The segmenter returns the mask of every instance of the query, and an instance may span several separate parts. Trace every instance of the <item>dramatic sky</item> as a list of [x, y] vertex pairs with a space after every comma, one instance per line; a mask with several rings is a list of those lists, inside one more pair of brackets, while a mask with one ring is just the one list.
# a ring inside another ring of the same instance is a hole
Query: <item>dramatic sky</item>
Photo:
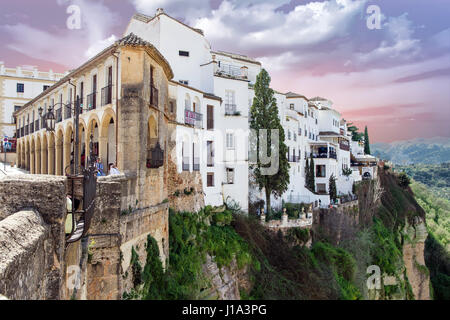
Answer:
[[[319, 96], [330, 99], [347, 120], [353, 121], [362, 128], [368, 126], [372, 142], [386, 142], [420, 137], [427, 138], [438, 136], [450, 137], [450, 0], [337, 0], [317, 1], [293, 0], [91, 0], [2, 0], [0, 14], [0, 58], [7, 66], [30, 65], [57, 71], [64, 71], [78, 66], [88, 58], [120, 37], [134, 11], [153, 15], [157, 7], [163, 7], [167, 13], [195, 27], [202, 28], [214, 49], [246, 54], [260, 60], [271, 75], [273, 88], [281, 92], [293, 91], [309, 97]], [[77, 5], [81, 10], [81, 29], [69, 29], [66, 23], [69, 16], [66, 9], [71, 5]], [[369, 28], [367, 21], [373, 12], [366, 13], [370, 5], [377, 5], [380, 10], [380, 28]]]

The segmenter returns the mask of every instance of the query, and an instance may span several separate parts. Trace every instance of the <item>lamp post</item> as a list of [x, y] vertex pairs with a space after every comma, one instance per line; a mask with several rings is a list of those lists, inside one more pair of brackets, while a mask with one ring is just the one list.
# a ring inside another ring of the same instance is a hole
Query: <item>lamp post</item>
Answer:
[[[80, 105], [80, 99], [77, 94], [76, 101], [73, 105], [72, 103], [65, 104], [61, 102], [49, 107], [49, 109], [47, 113], [43, 115], [43, 110], [41, 106], [38, 110], [40, 117], [44, 116], [45, 120], [45, 129], [49, 132], [54, 132], [55, 130], [56, 119], [53, 111], [57, 105], [61, 105], [62, 107], [70, 109], [74, 114], [74, 119], [75, 135], [74, 133], [75, 140], [73, 153], [74, 157], [74, 174], [77, 175], [78, 173], [78, 162], [79, 140], [79, 119], [80, 109], [82, 109], [82, 105]], [[89, 167], [93, 167], [95, 164], [93, 153], [93, 146], [92, 142], [93, 136], [91, 131], [90, 155], [89, 160]]]

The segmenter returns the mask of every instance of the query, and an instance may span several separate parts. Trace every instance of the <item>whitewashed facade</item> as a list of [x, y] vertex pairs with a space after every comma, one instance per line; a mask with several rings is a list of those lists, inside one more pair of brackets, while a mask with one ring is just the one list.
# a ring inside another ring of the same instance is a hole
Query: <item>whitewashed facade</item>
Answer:
[[[7, 137], [11, 138], [15, 136], [16, 121], [13, 116], [13, 112], [17, 110], [39, 94], [62, 78], [65, 74], [55, 73], [51, 70], [47, 71], [40, 71], [35, 67], [19, 66], [15, 68], [7, 68], [4, 63], [0, 61], [0, 135], [2, 138]], [[17, 119], [18, 122], [24, 119]]]

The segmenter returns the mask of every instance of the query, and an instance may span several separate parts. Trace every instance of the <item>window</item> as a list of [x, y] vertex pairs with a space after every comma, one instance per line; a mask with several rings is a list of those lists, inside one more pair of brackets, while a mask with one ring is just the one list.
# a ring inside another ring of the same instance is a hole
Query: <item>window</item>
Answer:
[[47, 90], [49, 87], [50, 89], [50, 85], [43, 85], [43, 91]]
[[189, 81], [187, 80], [179, 80], [180, 83], [185, 85], [189, 85]]
[[234, 184], [234, 168], [226, 168], [226, 172], [227, 184]]
[[24, 91], [24, 84], [22, 83], [17, 83], [17, 93], [23, 93]]
[[225, 104], [232, 105], [236, 104], [235, 103], [235, 92], [231, 90], [226, 90], [225, 97]]
[[172, 100], [170, 103], [169, 101], [170, 108], [170, 112], [173, 113], [174, 111], [174, 103]]
[[214, 165], [214, 156], [213, 141], [207, 141], [207, 166], [209, 167], [213, 167]]
[[288, 130], [288, 140], [291, 140], [291, 133], [289, 129]]
[[324, 165], [316, 165], [316, 177], [323, 178], [327, 177], [326, 176], [326, 166]]
[[294, 104], [290, 104], [290, 109], [293, 110], [294, 110]]
[[214, 107], [210, 105], [207, 105], [207, 130], [214, 129]]
[[214, 173], [207, 173], [207, 187], [214, 187]]
[[180, 49], [179, 54], [179, 56], [182, 56], [189, 57], [189, 51], [181, 51]]
[[232, 133], [227, 133], [226, 136], [226, 143], [227, 149], [233, 149], [235, 148], [234, 139], [234, 134]]

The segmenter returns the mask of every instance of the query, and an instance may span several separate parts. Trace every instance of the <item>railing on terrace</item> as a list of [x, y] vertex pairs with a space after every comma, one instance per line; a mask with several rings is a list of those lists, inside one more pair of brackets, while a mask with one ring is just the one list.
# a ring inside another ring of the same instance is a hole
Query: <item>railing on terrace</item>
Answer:
[[152, 85], [150, 88], [150, 104], [156, 107], [158, 107], [158, 89]]
[[225, 115], [237, 115], [236, 106], [236, 104], [225, 104]]
[[[64, 107], [64, 119], [70, 119], [71, 117], [71, 107], [69, 106], [65, 106], [67, 107]], [[70, 105], [70, 101], [69, 104]]]
[[101, 104], [102, 106], [113, 103], [112, 102], [112, 85], [109, 85], [101, 89]]
[[235, 66], [227, 64], [221, 63], [216, 73], [220, 75], [223, 74], [234, 77], [243, 77], [242, 74], [240, 67]]
[[343, 143], [341, 142], [339, 146], [340, 146], [340, 149], [346, 151], [350, 151], [350, 147], [348, 143]]
[[193, 171], [200, 171], [200, 158], [196, 157], [194, 157], [193, 162]]
[[203, 115], [199, 113], [185, 109], [185, 124], [192, 125], [197, 128], [202, 128], [202, 123]]
[[87, 96], [87, 104], [88, 110], [96, 109], [96, 94], [95, 92]]
[[313, 158], [330, 158], [337, 159], [337, 154], [333, 152], [328, 153], [330, 154], [324, 153], [313, 153]]
[[292, 195], [292, 194], [288, 196], [288, 203], [311, 203], [310, 198], [309, 196], [301, 195]]
[[56, 110], [56, 123], [58, 123], [62, 121], [62, 108], [60, 108]]
[[182, 162], [182, 170], [185, 171], [189, 171], [190, 164], [189, 163], [189, 157], [183, 157]]

